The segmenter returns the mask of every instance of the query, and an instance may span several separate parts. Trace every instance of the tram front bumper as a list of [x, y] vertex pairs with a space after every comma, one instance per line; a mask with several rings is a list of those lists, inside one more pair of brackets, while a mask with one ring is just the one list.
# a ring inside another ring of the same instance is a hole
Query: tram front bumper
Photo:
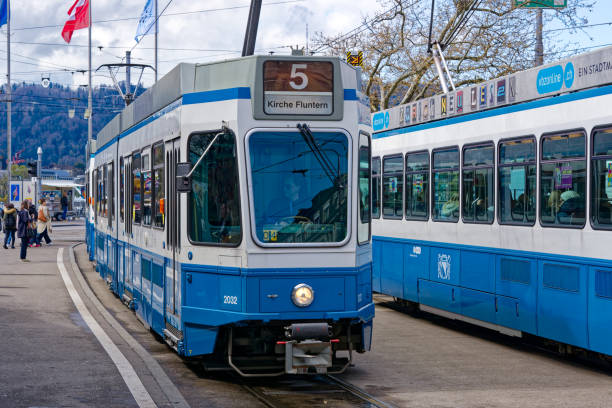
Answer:
[[330, 342], [311, 340], [307, 340], [299, 342], [294, 340], [285, 343], [285, 372], [288, 374], [307, 374], [312, 367], [318, 374], [326, 374], [328, 368], [332, 367], [332, 347]]

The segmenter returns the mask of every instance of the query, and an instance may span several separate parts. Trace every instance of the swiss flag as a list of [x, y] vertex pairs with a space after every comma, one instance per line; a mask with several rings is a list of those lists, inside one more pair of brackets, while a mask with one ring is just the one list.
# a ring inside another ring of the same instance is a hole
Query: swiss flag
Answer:
[[76, 0], [68, 12], [69, 18], [66, 22], [64, 26], [61, 34], [64, 40], [68, 43], [70, 42], [74, 31], [80, 29], [85, 28], [89, 26], [89, 0]]

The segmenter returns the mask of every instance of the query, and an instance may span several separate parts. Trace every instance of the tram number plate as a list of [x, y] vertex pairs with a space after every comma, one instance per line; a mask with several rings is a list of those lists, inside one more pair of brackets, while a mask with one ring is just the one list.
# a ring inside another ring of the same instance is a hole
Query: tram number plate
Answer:
[[225, 295], [223, 296], [224, 300], [223, 303], [226, 304], [238, 305], [238, 297], [236, 296], [231, 296]]
[[264, 113], [269, 114], [329, 115], [333, 114], [333, 66], [331, 62], [313, 61], [286, 61], [272, 60], [264, 62]]

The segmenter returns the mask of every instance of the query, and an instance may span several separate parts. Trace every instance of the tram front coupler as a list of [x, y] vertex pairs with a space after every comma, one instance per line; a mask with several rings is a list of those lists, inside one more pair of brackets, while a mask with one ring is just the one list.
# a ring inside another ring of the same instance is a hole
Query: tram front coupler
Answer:
[[304, 374], [316, 372], [318, 374], [322, 374], [327, 373], [328, 368], [332, 367], [332, 327], [326, 323], [295, 323], [285, 327], [285, 334], [288, 341], [279, 341], [276, 345], [284, 346], [285, 360], [285, 372], [288, 374]]

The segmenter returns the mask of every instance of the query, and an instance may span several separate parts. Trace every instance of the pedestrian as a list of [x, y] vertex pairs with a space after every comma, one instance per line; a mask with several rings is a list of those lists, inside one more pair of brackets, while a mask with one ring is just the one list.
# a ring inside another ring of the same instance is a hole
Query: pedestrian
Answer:
[[15, 232], [17, 228], [17, 212], [12, 203], [8, 203], [4, 212], [3, 220], [5, 236], [4, 245], [3, 244], [4, 249], [8, 249], [8, 244], [10, 243], [13, 250], [15, 247]]
[[43, 238], [44, 238], [46, 244], [51, 245], [52, 241], [48, 235], [52, 230], [51, 221], [49, 215], [48, 209], [46, 205], [46, 200], [43, 198], [41, 198], [38, 212], [37, 217], [37, 236], [36, 241], [39, 246]]
[[17, 234], [21, 241], [21, 247], [20, 258], [22, 262], [30, 262], [26, 259], [27, 253], [28, 243], [30, 238], [28, 235], [31, 230], [31, 218], [29, 212], [29, 204], [27, 200], [24, 200], [21, 205], [20, 211], [18, 213], [18, 221]]
[[35, 206], [30, 199], [27, 199], [28, 205], [28, 211], [30, 218], [30, 224], [29, 228], [30, 230], [28, 234], [30, 238], [29, 241], [29, 247], [40, 247], [40, 243], [38, 239], [38, 236], [36, 232], [37, 228], [36, 226], [37, 224], [38, 214], [37, 210]]
[[63, 192], [62, 196], [60, 201], [63, 213], [63, 221], [66, 221], [67, 217], [68, 205], [68, 199], [65, 192]]

